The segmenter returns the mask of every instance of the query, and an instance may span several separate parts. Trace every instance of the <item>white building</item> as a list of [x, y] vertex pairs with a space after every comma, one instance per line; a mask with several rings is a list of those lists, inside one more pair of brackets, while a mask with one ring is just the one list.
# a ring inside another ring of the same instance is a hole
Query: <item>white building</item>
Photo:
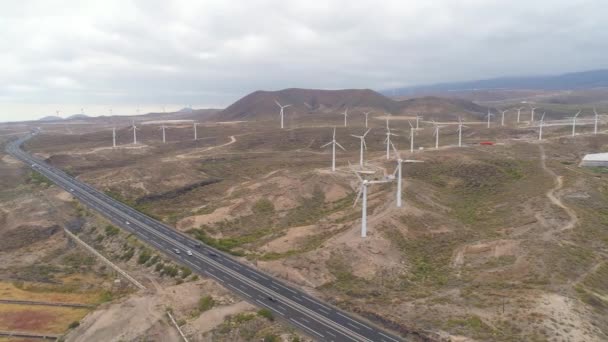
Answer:
[[593, 154], [589, 154], [585, 155], [585, 156], [581, 162], [580, 166], [591, 167], [608, 167], [608, 153], [595, 153]]

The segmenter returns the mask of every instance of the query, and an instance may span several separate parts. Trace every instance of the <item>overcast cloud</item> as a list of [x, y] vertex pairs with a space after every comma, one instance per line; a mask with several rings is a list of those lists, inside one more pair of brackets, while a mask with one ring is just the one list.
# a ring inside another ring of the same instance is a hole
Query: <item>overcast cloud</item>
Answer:
[[63, 116], [83, 111], [93, 115], [107, 114], [110, 107], [117, 114], [134, 114], [137, 107], [146, 110], [175, 109], [191, 103], [195, 107], [223, 107], [249, 92], [259, 89], [273, 90], [291, 87], [322, 88], [382, 88], [513, 75], [558, 73], [608, 67], [608, 2], [604, 0], [508, 0], [326, 1], [219, 0], [215, 1], [104, 1], [0, 0], [0, 121], [38, 118], [60, 110]]

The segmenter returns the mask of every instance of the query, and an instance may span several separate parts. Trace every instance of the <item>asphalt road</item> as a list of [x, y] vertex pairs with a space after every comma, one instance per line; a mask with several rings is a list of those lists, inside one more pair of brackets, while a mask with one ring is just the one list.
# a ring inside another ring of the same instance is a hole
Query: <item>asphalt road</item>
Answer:
[[[315, 339], [325, 341], [371, 341], [394, 342], [404, 340], [391, 333], [382, 330], [359, 318], [354, 317], [268, 275], [196, 240], [180, 233], [174, 229], [110, 197], [105, 194], [34, 157], [21, 150], [20, 145], [33, 135], [29, 135], [8, 143], [6, 147], [7, 152], [42, 174], [93, 210], [98, 212], [118, 226], [134, 234], [143, 241], [159, 250], [177, 262], [192, 269], [195, 273], [212, 278], [247, 301], [259, 307], [270, 309], [274, 314]], [[191, 256], [187, 255], [186, 250], [193, 252]]]

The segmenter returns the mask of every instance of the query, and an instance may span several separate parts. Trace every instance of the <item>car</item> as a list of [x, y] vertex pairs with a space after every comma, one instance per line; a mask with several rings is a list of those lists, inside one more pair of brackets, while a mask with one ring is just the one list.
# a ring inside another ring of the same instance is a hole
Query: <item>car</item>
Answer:
[[188, 256], [192, 256], [193, 255], [191, 251], [192, 250], [187, 250], [186, 252]]
[[194, 244], [194, 247], [199, 248], [201, 248], [201, 244], [197, 242], [197, 243]]
[[217, 257], [218, 255], [218, 254], [212, 251], [208, 251], [208, 255], [213, 257]]
[[267, 299], [272, 302], [277, 302], [277, 299], [272, 296], [267, 296]]
[[128, 225], [130, 225], [130, 222], [128, 221], [124, 222]]
[[36, 166], [36, 164], [32, 164], [32, 168], [35, 168]]
[[176, 254], [180, 254], [180, 250], [178, 249], [174, 249], [174, 251]]
[[74, 192], [74, 189], [72, 188], [70, 188], [70, 192]]

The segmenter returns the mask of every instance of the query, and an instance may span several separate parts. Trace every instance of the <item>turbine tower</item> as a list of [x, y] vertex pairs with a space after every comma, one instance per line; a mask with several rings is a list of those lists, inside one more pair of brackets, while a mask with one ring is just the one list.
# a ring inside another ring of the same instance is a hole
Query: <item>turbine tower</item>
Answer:
[[390, 151], [391, 145], [394, 150], [395, 148], [395, 147], [391, 140], [391, 136], [398, 136], [395, 134], [390, 132], [389, 123], [388, 119], [386, 119], [386, 127], [387, 131], [386, 134], [386, 138], [384, 141], [384, 142], [386, 145], [386, 159], [389, 160], [390, 158]]
[[532, 107], [531, 110], [531, 121], [529, 122], [533, 123], [534, 121], [535, 109], [537, 109], [537, 107]]
[[409, 135], [410, 141], [410, 153], [412, 153], [413, 155], [414, 149], [414, 136], [416, 131], [416, 127], [415, 129], [409, 120], [408, 119], [408, 123], [410, 126], [410, 131]]
[[423, 118], [419, 115], [416, 115], [416, 130], [420, 129], [419, 128], [419, 123], [420, 119], [421, 119]]
[[344, 116], [344, 127], [347, 127], [347, 122], [348, 112], [348, 108], [346, 108], [343, 114]]
[[280, 109], [280, 115], [281, 129], [285, 128], [284, 127], [284, 109], [291, 106], [291, 104], [286, 105], [282, 105], [276, 100], [274, 101]]
[[502, 113], [501, 120], [501, 126], [504, 126], [505, 118], [505, 113], [509, 110], [504, 110], [500, 112]]
[[136, 145], [137, 143], [137, 130], [141, 130], [138, 128], [137, 128], [134, 122], [135, 121], [132, 121], [132, 125], [131, 129], [133, 130], [133, 144]]
[[336, 168], [335, 169], [336, 153], [336, 146], [340, 147], [343, 151], [347, 151], [336, 141], [336, 129], [334, 126], [333, 132], [333, 136], [332, 141], [331, 141], [320, 147], [323, 148], [331, 144], [332, 146], [332, 172], [335, 172]]
[[162, 139], [163, 143], [166, 143], [166, 136], [165, 131], [166, 127], [164, 123], [161, 127], [162, 133]]
[[366, 134], [367, 135], [371, 129], [368, 129], [362, 136], [352, 135], [350, 136], [355, 137], [360, 139], [360, 161], [359, 166], [360, 164], [360, 168], [363, 168], [364, 160], [364, 148], [365, 150], [367, 149], [365, 141]]
[[362, 198], [362, 208], [361, 231], [361, 237], [364, 238], [367, 236], [367, 186], [374, 184], [387, 183], [387, 180], [379, 181], [374, 181], [364, 180], [355, 170], [355, 174], [356, 174], [361, 183], [358, 194], [354, 202], [353, 207], [355, 207], [359, 199]]
[[595, 136], [598, 132], [598, 125], [599, 115], [595, 107], [594, 110], [594, 115], [595, 113], [594, 120], [594, 134]]
[[519, 109], [518, 107], [517, 122], [518, 124], [520, 121], [521, 110], [525, 108], [524, 107], [520, 107]]
[[405, 160], [402, 159], [398, 151], [394, 149], [397, 161], [397, 166], [392, 176], [393, 180], [396, 176], [397, 180], [396, 199], [396, 207], [402, 207], [402, 163], [419, 163], [424, 161], [407, 159]]
[[113, 148], [116, 148], [116, 128], [114, 127], [112, 128], [113, 138]]
[[196, 122], [194, 122], [193, 125], [194, 141], [198, 140], [197, 139], [197, 127], [198, 123]]
[[487, 128], [490, 128], [491, 117], [495, 115], [491, 113], [489, 109], [488, 110], [488, 114], [486, 115], [487, 119]]
[[576, 118], [577, 120], [578, 115], [580, 115], [581, 111], [579, 110], [572, 118], [572, 136], [575, 136], [576, 122]]
[[368, 128], [368, 117], [371, 112], [367, 111], [369, 112], [365, 112], [363, 113], [365, 116], [365, 128]]
[[462, 129], [464, 128], [468, 128], [468, 126], [465, 126], [462, 121], [461, 117], [459, 117], [458, 132], [459, 136], [458, 137], [458, 146], [461, 147], [462, 147]]
[[439, 125], [434, 121], [433, 120], [434, 127], [434, 131], [433, 136], [435, 136], [435, 149], [438, 149], [439, 145], [439, 132], [440, 128], [445, 127]]
[[542, 113], [544, 114], [541, 116], [540, 124], [539, 125], [539, 136], [538, 140], [541, 141], [542, 139], [543, 130], [544, 122], [544, 118], [546, 113]]

